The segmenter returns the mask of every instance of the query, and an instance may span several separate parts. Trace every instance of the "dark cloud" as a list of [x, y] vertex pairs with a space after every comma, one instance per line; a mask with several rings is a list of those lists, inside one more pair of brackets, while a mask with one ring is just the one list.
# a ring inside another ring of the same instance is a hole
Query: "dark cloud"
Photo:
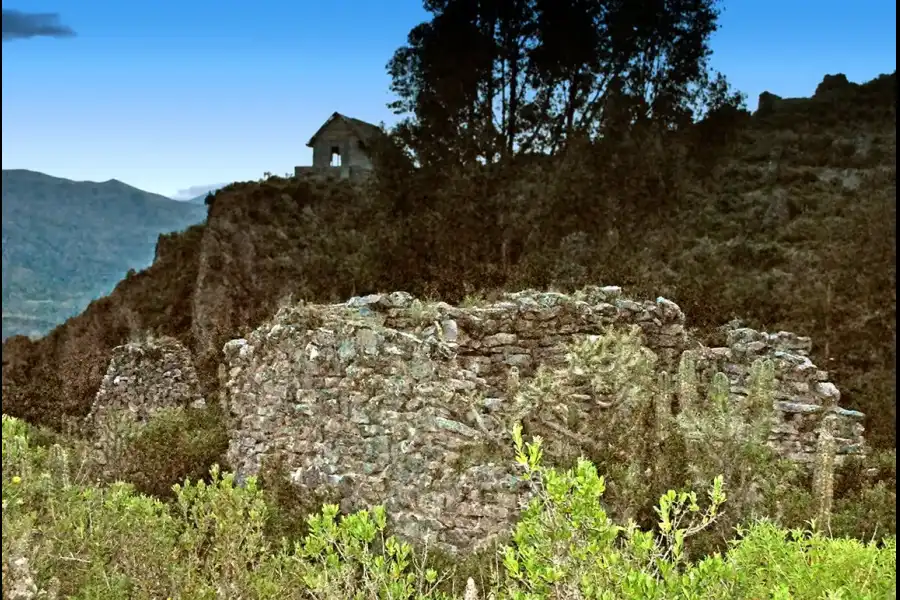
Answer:
[[70, 37], [76, 35], [72, 29], [60, 23], [58, 13], [27, 13], [16, 10], [2, 9], [2, 38], [3, 42], [40, 36], [53, 37]]

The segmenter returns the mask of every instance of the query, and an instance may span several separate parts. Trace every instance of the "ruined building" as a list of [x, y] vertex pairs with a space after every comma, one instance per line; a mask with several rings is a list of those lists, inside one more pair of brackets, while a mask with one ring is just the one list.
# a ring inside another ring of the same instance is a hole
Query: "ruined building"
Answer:
[[[507, 435], [514, 422], [527, 423], [533, 432], [547, 431], [546, 457], [563, 450], [584, 456], [617, 411], [606, 395], [588, 388], [558, 395], [526, 394], [540, 366], [567, 369], [571, 342], [604, 334], [608, 328], [640, 328], [643, 342], [663, 370], [674, 373], [687, 353], [691, 356], [699, 387], [705, 390], [716, 371], [727, 379], [728, 398], [740, 407], [751, 390], [753, 365], [758, 359], [772, 362], [774, 381], [768, 441], [779, 454], [803, 464], [812, 464], [820, 429], [828, 420], [837, 448], [837, 462], [866, 451], [862, 413], [839, 406], [840, 391], [809, 358], [812, 340], [787, 332], [769, 333], [728, 325], [724, 347], [705, 347], [687, 330], [685, 313], [668, 299], [636, 301], [622, 296], [621, 288], [589, 286], [571, 295], [533, 290], [505, 294], [499, 301], [457, 307], [441, 302], [424, 302], [403, 292], [358, 297], [337, 305], [288, 305], [245, 338], [233, 339], [224, 346], [219, 372], [221, 393], [217, 399], [229, 419], [228, 463], [239, 479], [258, 474], [266, 458], [280, 456], [291, 483], [303, 492], [326, 493], [348, 513], [382, 503], [390, 513], [393, 531], [407, 540], [426, 541], [449, 553], [477, 549], [511, 528], [524, 494]], [[104, 458], [114, 453], [121, 419], [141, 423], [160, 409], [201, 404], [199, 386], [188, 351], [173, 339], [116, 348], [88, 419]], [[671, 415], [683, 400], [680, 392], [665, 395], [661, 414]], [[662, 428], [672, 423], [661, 416]]]
[[345, 116], [335, 111], [329, 118], [313, 135], [306, 145], [313, 149], [313, 166], [295, 166], [295, 176], [312, 175], [335, 176], [343, 179], [364, 177], [373, 168], [369, 153], [371, 141], [384, 134], [379, 127], [361, 120]]

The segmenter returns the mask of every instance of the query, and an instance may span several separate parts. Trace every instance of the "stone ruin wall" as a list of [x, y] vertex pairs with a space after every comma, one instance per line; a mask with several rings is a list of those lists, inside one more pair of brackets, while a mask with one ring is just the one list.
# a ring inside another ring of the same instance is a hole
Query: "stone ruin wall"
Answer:
[[[332, 489], [346, 511], [383, 503], [390, 512], [396, 532], [410, 539], [429, 540], [450, 551], [471, 549], [507, 529], [524, 494], [511, 461], [508, 432], [516, 417], [515, 390], [542, 364], [553, 367], [565, 364], [564, 345], [578, 335], [597, 335], [610, 325], [637, 324], [663, 367], [673, 373], [684, 350], [694, 351], [703, 380], [718, 370], [728, 375], [734, 399], [745, 394], [749, 367], [756, 358], [772, 359], [777, 380], [770, 441], [781, 454], [801, 462], [812, 459], [820, 417], [829, 412], [837, 416], [839, 451], [843, 455], [864, 450], [860, 413], [838, 407], [839, 391], [809, 359], [810, 339], [783, 332], [769, 334], [735, 326], [727, 330], [727, 347], [705, 348], [688, 337], [682, 310], [666, 299], [640, 303], [623, 298], [618, 287], [591, 287], [572, 295], [530, 291], [506, 295], [500, 302], [476, 307], [454, 307], [444, 303], [423, 303], [402, 292], [356, 298], [342, 305], [286, 307], [247, 338], [229, 341], [220, 370], [223, 403], [232, 416], [228, 461], [241, 478], [258, 473], [264, 457], [281, 454], [295, 484], [306, 489]], [[118, 423], [141, 424], [164, 408], [205, 405], [188, 350], [172, 338], [163, 338], [117, 346], [86, 423], [95, 435], [97, 455], [101, 462], [116, 451]], [[591, 431], [602, 424], [604, 411], [596, 402], [573, 398], [579, 432]]]
[[204, 407], [205, 403], [189, 351], [174, 338], [163, 337], [125, 344], [113, 349], [109, 365], [85, 422], [86, 430], [93, 434], [94, 457], [99, 465], [106, 465], [121, 446], [121, 430], [135, 425], [139, 427], [161, 410], [180, 407]]
[[[341, 498], [344, 511], [384, 503], [397, 533], [412, 539], [429, 541], [449, 551], [470, 549], [507, 529], [523, 493], [507, 454], [513, 375], [526, 380], [540, 363], [555, 367], [564, 363], [564, 344], [580, 334], [597, 335], [610, 325], [637, 324], [664, 367], [672, 373], [683, 350], [695, 350], [700, 372], [723, 371], [729, 378], [733, 397], [745, 394], [749, 367], [757, 356], [773, 360], [777, 384], [770, 441], [782, 454], [806, 462], [814, 451], [817, 424], [825, 411], [837, 415], [839, 453], [862, 451], [862, 414], [837, 407], [839, 393], [826, 374], [809, 361], [810, 339], [783, 332], [768, 334], [745, 328], [729, 329], [727, 348], [704, 348], [687, 337], [683, 312], [663, 297], [652, 303], [622, 299], [619, 287], [591, 288], [571, 295], [529, 291], [506, 295], [501, 302], [479, 307], [454, 307], [444, 303], [424, 304], [401, 292], [357, 298], [340, 305], [287, 307], [247, 338], [229, 341], [220, 370], [223, 403], [233, 418], [228, 460], [240, 477], [257, 474], [264, 457], [281, 454], [295, 484], [305, 489], [331, 488]], [[579, 418], [601, 424], [603, 410], [587, 403]]]

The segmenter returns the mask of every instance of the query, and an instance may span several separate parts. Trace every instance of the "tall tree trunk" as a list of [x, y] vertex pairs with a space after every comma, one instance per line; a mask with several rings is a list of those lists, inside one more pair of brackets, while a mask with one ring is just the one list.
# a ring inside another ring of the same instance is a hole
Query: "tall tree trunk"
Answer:
[[493, 163], [497, 151], [494, 132], [494, 100], [496, 93], [496, 81], [494, 67], [498, 58], [497, 45], [493, 42], [496, 38], [497, 17], [496, 13], [492, 11], [485, 20], [483, 32], [484, 39], [490, 41], [490, 49], [489, 54], [484, 64], [486, 68], [485, 95], [482, 106], [482, 112], [481, 135], [484, 139], [485, 150], [484, 151], [485, 157], [489, 163]]
[[520, 64], [519, 57], [520, 51], [517, 40], [510, 63], [509, 108], [508, 128], [506, 134], [507, 151], [512, 155], [514, 151], [514, 142], [517, 131], [517, 115], [519, 107], [519, 94], [518, 81]]
[[[509, 100], [507, 91], [506, 78], [507, 71], [506, 66], [506, 59], [500, 61], [501, 103], [501, 108], [500, 129], [505, 137], [508, 133], [508, 121], [509, 115], [508, 104]], [[504, 142], [504, 152], [508, 151], [508, 144]]]
[[565, 133], [567, 137], [571, 134], [574, 128], [574, 124], [578, 91], [578, 82], [580, 75], [580, 69], [576, 69], [570, 78], [565, 110]]

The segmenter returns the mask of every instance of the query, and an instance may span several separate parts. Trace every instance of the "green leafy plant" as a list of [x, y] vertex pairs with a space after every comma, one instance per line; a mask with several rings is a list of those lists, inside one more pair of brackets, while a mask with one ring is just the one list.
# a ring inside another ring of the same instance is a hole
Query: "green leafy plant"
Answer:
[[172, 486], [187, 479], [198, 480], [207, 476], [212, 465], [221, 461], [228, 447], [228, 434], [221, 410], [216, 406], [204, 408], [176, 408], [159, 411], [143, 426], [135, 430], [114, 459], [111, 477], [133, 483], [138, 491], [161, 498], [172, 497]]
[[762, 597], [819, 600], [823, 598], [888, 598], [896, 595], [896, 537], [869, 542], [827, 537], [820, 531], [785, 530], [766, 520], [740, 529], [726, 552], [692, 562], [683, 550], [685, 540], [717, 521], [726, 498], [724, 481], [715, 477], [704, 509], [695, 493], [668, 491], [658, 500], [656, 529], [644, 531], [633, 522], [617, 526], [601, 505], [605, 483], [593, 464], [583, 458], [565, 472], [543, 465], [542, 439], [524, 443], [521, 426], [512, 429], [516, 459], [532, 492], [508, 541], [501, 547], [498, 566], [477, 590], [474, 578], [462, 589], [448, 587], [451, 573], [436, 570], [415, 554], [411, 545], [386, 534], [389, 517], [381, 506], [341, 516], [336, 504], [328, 504], [308, 519], [308, 531], [300, 540], [273, 545], [264, 534], [269, 507], [255, 477], [238, 484], [233, 475], [212, 467], [207, 481], [176, 484], [171, 504], [136, 493], [132, 485], [120, 483], [97, 487], [75, 481], [67, 450], [59, 445], [32, 445], [32, 427], [3, 415], [2, 482], [3, 512], [2, 558], [4, 600], [62, 597], [118, 599], [214, 599], [220, 597], [266, 599], [446, 600], [450, 598], [510, 600], [565, 599], [749, 599]]

